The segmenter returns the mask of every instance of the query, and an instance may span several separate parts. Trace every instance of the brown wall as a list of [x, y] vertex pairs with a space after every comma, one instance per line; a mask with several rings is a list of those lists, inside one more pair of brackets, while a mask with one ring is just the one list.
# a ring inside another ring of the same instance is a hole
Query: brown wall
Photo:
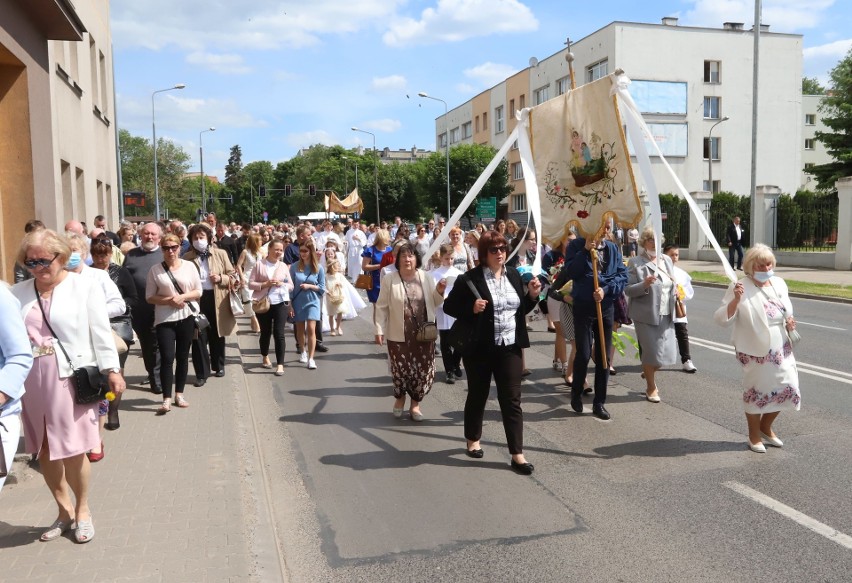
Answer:
[[[506, 123], [507, 135], [513, 131], [517, 124], [515, 117], [515, 111], [531, 105], [529, 91], [530, 84], [529, 73], [529, 69], [525, 69], [506, 80]], [[509, 166], [509, 173], [508, 180], [514, 187], [514, 194], [524, 195], [526, 193], [524, 180], [516, 181], [513, 180], [512, 171], [512, 165], [520, 161], [519, 150], [514, 149], [510, 149], [508, 156]], [[514, 111], [510, 104], [514, 99]], [[509, 206], [509, 212], [513, 212], [511, 203]]]

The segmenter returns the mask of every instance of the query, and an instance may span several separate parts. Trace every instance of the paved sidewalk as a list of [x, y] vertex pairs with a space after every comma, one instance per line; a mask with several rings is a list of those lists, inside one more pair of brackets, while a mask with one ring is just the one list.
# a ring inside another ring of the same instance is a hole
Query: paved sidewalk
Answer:
[[185, 394], [191, 406], [187, 409], [172, 408], [171, 413], [158, 418], [154, 413], [160, 399], [139, 383], [145, 375], [138, 349], [133, 351], [126, 370], [129, 387], [122, 400], [121, 429], [105, 433], [105, 459], [92, 465], [90, 505], [97, 534], [92, 542], [79, 546], [71, 533], [53, 542], [39, 543], [38, 536], [57, 516], [56, 506], [35, 464], [28, 463], [28, 456], [17, 455], [12, 477], [0, 494], [0, 562], [3, 581], [51, 582], [56, 581], [171, 581], [190, 582], [213, 581], [268, 581], [276, 578], [259, 575], [258, 557], [265, 554], [263, 528], [258, 529], [258, 495], [250, 478], [255, 472], [254, 444], [246, 402], [246, 384], [235, 336], [229, 341], [227, 375], [223, 378], [211, 378], [203, 388], [193, 388], [192, 366]]

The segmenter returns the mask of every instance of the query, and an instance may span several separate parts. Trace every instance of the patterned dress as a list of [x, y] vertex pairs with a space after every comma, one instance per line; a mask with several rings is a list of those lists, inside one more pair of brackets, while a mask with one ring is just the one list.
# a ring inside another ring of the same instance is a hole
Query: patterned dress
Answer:
[[745, 414], [760, 414], [778, 412], [784, 410], [800, 410], [801, 400], [796, 362], [785, 328], [785, 315], [782, 302], [778, 299], [767, 295], [764, 299], [763, 305], [769, 325], [770, 335], [770, 349], [767, 355], [758, 357], [738, 352], [736, 356], [743, 368], [743, 400]]
[[416, 338], [418, 326], [426, 321], [427, 313], [424, 292], [419, 280], [412, 282], [404, 282], [406, 297], [404, 308], [404, 324], [405, 342], [387, 341], [391, 372], [394, 385], [394, 396], [398, 399], [407, 393], [413, 401], [420, 402], [431, 389], [435, 374], [435, 342], [419, 342]]

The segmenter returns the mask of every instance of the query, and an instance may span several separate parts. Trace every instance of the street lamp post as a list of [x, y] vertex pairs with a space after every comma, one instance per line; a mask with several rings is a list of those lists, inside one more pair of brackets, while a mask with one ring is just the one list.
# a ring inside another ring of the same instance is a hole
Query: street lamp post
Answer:
[[[376, 137], [374, 133], [354, 127], [350, 129], [355, 132], [359, 132], [371, 135], [373, 139], [373, 149], [376, 159], [374, 169], [375, 191], [376, 203], [377, 221], [376, 225], [380, 225], [379, 195], [378, 184], [378, 166], [379, 162], [378, 153], [376, 147]], [[356, 173], [356, 181], [357, 179], [357, 171]]]
[[179, 83], [170, 88], [154, 91], [151, 96], [152, 104], [152, 122], [153, 144], [154, 178], [155, 200], [155, 221], [160, 221], [160, 204], [158, 182], [157, 140], [156, 135], [155, 108], [155, 96], [159, 93], [175, 90], [182, 90], [187, 86], [183, 83]]
[[211, 126], [209, 129], [203, 130], [199, 133], [200, 166], [201, 190], [201, 198], [202, 206], [201, 204], [202, 213], [206, 213], [206, 198], [205, 181], [206, 183], [203, 167], [203, 148], [202, 137], [203, 133], [215, 131], [215, 127]]
[[447, 219], [448, 221], [451, 215], [450, 182], [450, 165], [449, 148], [450, 144], [449, 139], [449, 130], [448, 107], [447, 102], [442, 99], [428, 95], [424, 92], [419, 92], [417, 96], [442, 102], [445, 108], [445, 124], [446, 146], [446, 164], [447, 186]]
[[730, 119], [727, 115], [711, 126], [708, 135], [708, 164], [709, 192], [713, 194], [712, 157], [712, 132], [715, 127], [720, 124]]
[[340, 157], [344, 160], [344, 198], [349, 195], [348, 194], [347, 170], [348, 161], [348, 158], [349, 157], [345, 156]]

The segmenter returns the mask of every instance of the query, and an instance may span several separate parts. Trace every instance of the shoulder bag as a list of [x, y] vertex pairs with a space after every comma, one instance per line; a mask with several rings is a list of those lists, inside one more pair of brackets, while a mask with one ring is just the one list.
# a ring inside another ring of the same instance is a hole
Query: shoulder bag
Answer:
[[[193, 315], [195, 328], [200, 331], [206, 330], [210, 326], [210, 322], [205, 314], [201, 313], [200, 308], [197, 311], [192, 301], [188, 301], [187, 303]], [[162, 262], [162, 266], [172, 283], [178, 293], [182, 295], [184, 293], [165, 262]]]
[[356, 279], [354, 286], [355, 288], [370, 291], [373, 289], [373, 281], [372, 274], [368, 273], [358, 275]]
[[[458, 353], [465, 354], [471, 350], [476, 345], [478, 337], [478, 317], [474, 316], [475, 320], [472, 326], [470, 321], [460, 319], [456, 319], [449, 331], [448, 340], [451, 347]], [[472, 281], [466, 277], [466, 283], [477, 301], [482, 298]]]
[[75, 402], [78, 404], [89, 404], [103, 399], [106, 392], [105, 389], [107, 385], [106, 380], [97, 366], [92, 365], [76, 368], [70, 358], [67, 352], [50, 324], [42, 305], [41, 299], [36, 291], [38, 303], [44, 319], [44, 321], [69, 364], [72, 370], [71, 382], [75, 390]]
[[[418, 324], [417, 323], [416, 313], [407, 292], [407, 288], [400, 274], [400, 280], [405, 291], [406, 298], [412, 313], [416, 327], [416, 337], [417, 341], [425, 343], [434, 342], [438, 337], [437, 323], [428, 321]], [[427, 291], [423, 285], [422, 279], [418, 271], [418, 280], [420, 281], [424, 296], [424, 303]]]
[[[797, 329], [787, 330], [785, 320], [784, 329], [792, 345], [795, 346], [803, 339]], [[787, 311], [783, 304], [783, 300], [780, 307], [786, 319]], [[768, 300], [770, 299], [768, 294], [765, 292], [763, 287], [758, 288]], [[780, 295], [770, 282], [772, 288], [779, 301], [781, 300]]]

